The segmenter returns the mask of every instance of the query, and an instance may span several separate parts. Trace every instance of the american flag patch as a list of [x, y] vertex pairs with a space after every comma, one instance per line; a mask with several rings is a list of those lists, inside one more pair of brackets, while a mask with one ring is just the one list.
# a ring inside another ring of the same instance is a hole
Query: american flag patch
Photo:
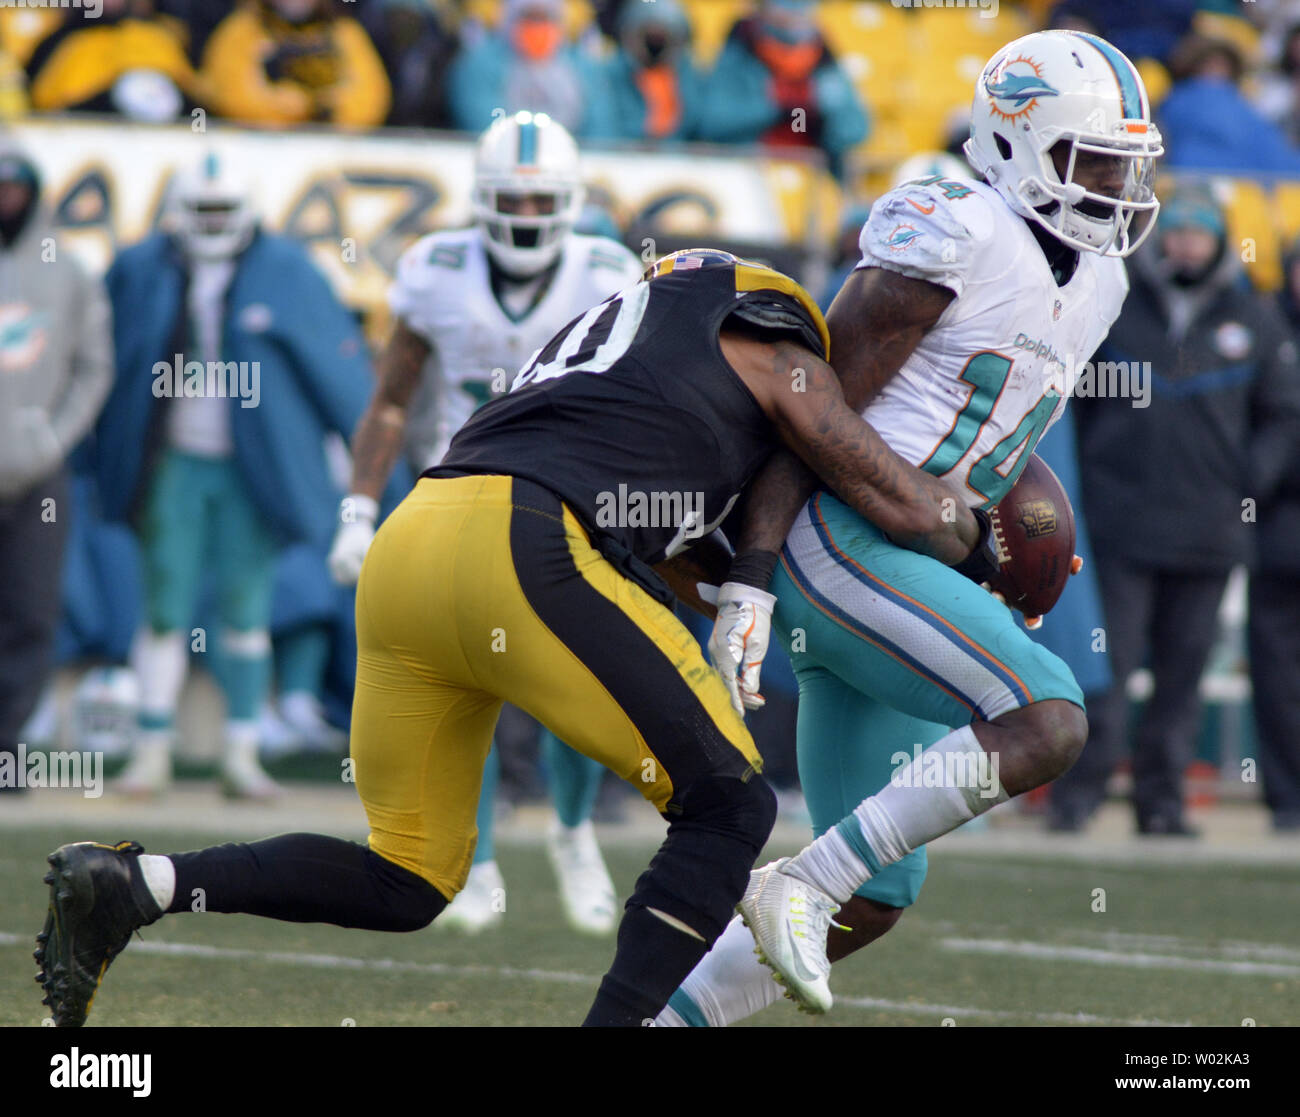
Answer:
[[697, 270], [701, 268], [704, 261], [702, 257], [696, 256], [683, 256], [675, 259], [674, 264], [674, 270]]

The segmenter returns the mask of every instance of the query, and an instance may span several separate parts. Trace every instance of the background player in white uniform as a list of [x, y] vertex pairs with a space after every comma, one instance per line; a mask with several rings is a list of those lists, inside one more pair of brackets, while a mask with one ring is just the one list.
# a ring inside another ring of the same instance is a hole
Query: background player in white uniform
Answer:
[[[904, 459], [946, 480], [958, 501], [987, 510], [1013, 487], [1043, 431], [1060, 415], [1078, 373], [1116, 319], [1128, 288], [1122, 261], [1154, 223], [1153, 161], [1162, 152], [1141, 80], [1127, 58], [1102, 39], [1072, 32], [1043, 32], [1013, 42], [993, 57], [977, 83], [968, 156], [986, 183], [931, 177], [899, 187], [877, 201], [861, 236], [863, 259], [830, 308], [831, 358], [850, 401]], [[954, 569], [895, 547], [877, 528], [824, 491], [813, 494], [802, 465], [776, 457], [754, 484], [737, 553], [780, 548], [793, 508], [800, 507], [771, 582], [777, 631], [789, 640], [800, 689], [798, 760], [817, 840], [796, 857], [756, 871], [740, 909], [767, 959], [802, 1006], [818, 1012], [830, 1007], [829, 963], [886, 932], [916, 897], [925, 874], [924, 843], [1068, 769], [1088, 733], [1081, 694], [1065, 663], [1026, 637], [1005, 606], [974, 583], [981, 571], [969, 561]], [[752, 957], [750, 935], [737, 919], [674, 997], [661, 1023], [717, 1024], [738, 1020], [775, 999], [776, 987]], [[766, 636], [761, 614], [772, 598], [755, 593], [720, 618], [711, 647], [731, 643], [741, 698], [754, 694]], [[750, 637], [726, 627], [737, 618], [758, 621]], [[845, 930], [829, 931], [830, 916], [842, 907]]]
[[[475, 157], [474, 227], [432, 234], [416, 242], [400, 259], [388, 301], [397, 321], [382, 360], [376, 394], [354, 437], [352, 493], [344, 500], [330, 564], [337, 580], [354, 584], [374, 534], [378, 497], [397, 456], [403, 452], [416, 472], [440, 461], [453, 434], [484, 401], [507, 392], [519, 368], [548, 340], [574, 318], [641, 276], [638, 259], [616, 241], [572, 232], [584, 201], [577, 146], [563, 127], [543, 115], [523, 112], [498, 120], [482, 137]], [[613, 889], [588, 818], [604, 769], [544, 733], [543, 741], [557, 813], [547, 844], [568, 918], [576, 930], [602, 934], [612, 932], [617, 919]], [[499, 922], [505, 911], [505, 887], [492, 850], [492, 818], [499, 761], [494, 749], [488, 759], [478, 818], [478, 847], [468, 883], [438, 923], [473, 932]]]

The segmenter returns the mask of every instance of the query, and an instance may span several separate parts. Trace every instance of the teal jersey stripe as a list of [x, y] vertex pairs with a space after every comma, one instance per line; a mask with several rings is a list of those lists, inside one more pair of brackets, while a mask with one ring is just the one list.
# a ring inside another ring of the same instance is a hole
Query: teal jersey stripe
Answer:
[[519, 165], [532, 165], [536, 163], [538, 155], [538, 129], [535, 122], [529, 120], [520, 124], [519, 130], [518, 161]]
[[1115, 73], [1120, 88], [1123, 116], [1128, 119], [1144, 119], [1146, 114], [1140, 85], [1131, 62], [1120, 52], [1109, 43], [1099, 37], [1078, 31], [1078, 36], [1096, 47], [1107, 61]]

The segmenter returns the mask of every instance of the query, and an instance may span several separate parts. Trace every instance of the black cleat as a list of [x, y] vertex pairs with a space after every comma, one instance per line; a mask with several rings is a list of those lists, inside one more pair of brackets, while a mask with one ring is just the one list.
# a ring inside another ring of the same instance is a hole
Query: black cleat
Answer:
[[94, 996], [110, 963], [127, 945], [134, 930], [157, 921], [163, 913], [147, 887], [137, 861], [144, 848], [134, 842], [120, 842], [115, 846], [86, 842], [62, 846], [46, 858], [53, 868], [43, 879], [51, 888], [48, 915], [33, 955], [42, 968], [36, 979], [46, 993], [42, 1003], [50, 1007], [56, 1027], [79, 1027], [84, 1023]]

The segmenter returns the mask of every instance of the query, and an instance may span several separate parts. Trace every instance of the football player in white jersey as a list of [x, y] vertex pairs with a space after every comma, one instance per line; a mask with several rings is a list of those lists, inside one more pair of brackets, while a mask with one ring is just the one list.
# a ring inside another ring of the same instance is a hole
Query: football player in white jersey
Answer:
[[[617, 241], [573, 232], [584, 198], [577, 147], [565, 128], [544, 115], [522, 112], [499, 120], [481, 136], [476, 154], [472, 228], [435, 233], [416, 242], [401, 257], [389, 297], [396, 324], [380, 363], [376, 393], [354, 436], [352, 490], [341, 506], [340, 527], [328, 561], [337, 580], [354, 584], [374, 535], [379, 496], [396, 459], [404, 453], [416, 473], [440, 461], [453, 435], [479, 405], [506, 391], [527, 359], [573, 318], [639, 278], [643, 266]], [[617, 922], [614, 892], [588, 817], [604, 769], [544, 733], [543, 740], [557, 813], [547, 842], [567, 917], [577, 931], [610, 934]], [[479, 838], [469, 882], [438, 923], [473, 933], [499, 922], [505, 911], [505, 887], [492, 851], [493, 806], [499, 760], [494, 749], [488, 759], [478, 818]]]
[[[761, 586], [720, 614], [710, 649], [736, 677], [735, 697], [751, 705], [767, 638], [767, 614], [789, 647], [800, 686], [797, 754], [816, 839], [798, 855], [757, 870], [733, 923], [675, 995], [658, 1022], [707, 1026], [731, 1023], [776, 1000], [779, 990], [753, 953], [754, 943], [794, 1000], [814, 1013], [830, 1008], [829, 965], [887, 932], [916, 898], [925, 874], [925, 843], [1069, 769], [1087, 740], [1082, 694], [1065, 664], [1026, 635], [1002, 601], [982, 590], [976, 569], [951, 568], [894, 546], [879, 529], [816, 486], [793, 455], [776, 454], [754, 483], [737, 552], [781, 552], [767, 595]], [[1096, 35], [1050, 30], [1016, 40], [995, 54], [977, 81], [967, 157], [984, 182], [934, 175], [899, 186], [877, 201], [861, 234], [862, 259], [830, 308], [831, 358], [849, 400], [903, 458], [949, 483], [955, 500], [987, 511], [1013, 487], [1044, 430], [1061, 414], [1079, 370], [1105, 337], [1128, 291], [1123, 262], [1154, 224], [1153, 164], [1163, 150], [1141, 79], [1127, 57]]]

